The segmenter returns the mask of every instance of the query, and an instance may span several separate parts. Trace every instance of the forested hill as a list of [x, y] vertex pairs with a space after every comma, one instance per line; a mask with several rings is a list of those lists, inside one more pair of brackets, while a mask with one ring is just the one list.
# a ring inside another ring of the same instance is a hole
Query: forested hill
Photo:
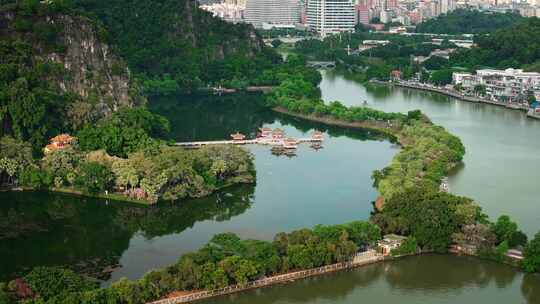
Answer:
[[175, 85], [182, 87], [196, 87], [210, 83], [214, 84], [223, 80], [238, 79], [247, 79], [258, 74], [262, 68], [270, 66], [273, 61], [279, 60], [275, 54], [268, 53], [261, 38], [257, 35], [252, 26], [244, 24], [229, 24], [198, 8], [197, 2], [193, 0], [75, 0], [76, 7], [99, 18], [109, 32], [111, 41], [136, 73], [145, 80], [147, 86], [161, 87], [166, 90]]
[[91, 123], [123, 106], [133, 106], [144, 102], [133, 83], [126, 65], [123, 60], [111, 53], [110, 46], [105, 42], [103, 29], [91, 20], [75, 13], [60, 1], [47, 4], [29, 0], [18, 3], [4, 3], [0, 7], [0, 135], [11, 135], [18, 139], [28, 141], [37, 147], [41, 147], [49, 136], [68, 131], [74, 131], [86, 123]]
[[276, 53], [268, 48], [250, 25], [233, 25], [213, 17], [200, 9], [194, 0], [19, 0], [0, 0], [0, 136], [9, 135], [23, 141], [30, 141], [35, 148], [42, 147], [51, 136], [64, 132], [75, 133], [86, 124], [92, 125], [121, 107], [138, 105], [144, 103], [143, 95], [175, 93], [179, 90], [197, 88], [208, 85], [259, 84], [260, 80], [275, 81], [275, 74], [262, 72], [282, 60]]
[[502, 13], [482, 12], [474, 10], [457, 9], [447, 14], [443, 14], [436, 18], [428, 20], [416, 26], [416, 31], [420, 33], [458, 34], [471, 33], [469, 34], [486, 33], [491, 32], [503, 28], [509, 27], [516, 23], [525, 19], [518, 14], [512, 13]]
[[521, 67], [530, 70], [540, 71], [540, 19], [535, 17], [523, 19], [524, 20], [512, 26], [497, 31], [488, 35], [481, 35], [474, 38], [478, 46], [470, 50], [463, 49], [451, 55], [450, 60], [452, 65], [473, 68], [481, 66], [488, 66], [496, 68], [507, 68], [512, 67], [517, 68]]

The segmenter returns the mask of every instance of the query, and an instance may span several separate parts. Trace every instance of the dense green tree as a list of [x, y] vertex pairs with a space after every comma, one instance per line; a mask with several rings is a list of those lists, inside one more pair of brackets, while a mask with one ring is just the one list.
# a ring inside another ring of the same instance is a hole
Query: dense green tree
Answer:
[[452, 70], [448, 69], [441, 69], [443, 70], [438, 70], [433, 72], [430, 77], [430, 81], [435, 84], [438, 85], [443, 85], [450, 84], [452, 81], [452, 74], [453, 74]]
[[80, 171], [80, 175], [76, 178], [76, 184], [87, 192], [91, 194], [97, 194], [109, 189], [110, 189], [114, 177], [110, 169], [107, 167], [98, 163], [93, 162], [89, 162], [81, 165]]
[[246, 80], [256, 79], [258, 74], [282, 60], [275, 52], [265, 47], [263, 42], [250, 24], [232, 24], [212, 16], [199, 8], [196, 1], [189, 0], [173, 1], [133, 1], [127, 8], [123, 0], [115, 0], [103, 2], [88, 0], [75, 0], [75, 6], [97, 17], [103, 24], [108, 33], [108, 38], [138, 77], [142, 78], [147, 94], [168, 94], [180, 89], [194, 89], [209, 84], [218, 84], [225, 80], [239, 79]]
[[65, 105], [73, 101], [73, 96], [59, 92], [51, 87], [46, 79], [51, 73], [40, 70], [40, 65], [34, 59], [34, 52], [30, 44], [21, 40], [3, 39], [0, 44], [0, 136], [11, 135], [17, 139], [30, 142], [37, 153], [46, 142], [46, 138], [58, 132], [64, 126], [61, 118], [65, 112]]
[[70, 270], [54, 267], [36, 267], [24, 277], [25, 282], [29, 285], [33, 292], [37, 293], [45, 301], [52, 298], [65, 296], [71, 292], [76, 292], [92, 290], [98, 287], [97, 283], [84, 278]]
[[33, 165], [32, 151], [30, 145], [27, 143], [22, 142], [8, 136], [0, 137], [0, 185], [6, 182], [10, 184], [16, 183], [25, 169]]
[[233, 279], [236, 284], [244, 285], [250, 280], [254, 279], [258, 273], [257, 268], [254, 262], [237, 256], [230, 256], [220, 261], [220, 266], [229, 277]]
[[344, 225], [346, 230], [348, 234], [349, 239], [359, 246], [366, 245], [374, 246], [377, 241], [381, 239], [381, 231], [379, 227], [370, 222], [362, 221], [356, 221]]
[[157, 144], [154, 138], [165, 138], [169, 131], [169, 126], [168, 122], [164, 117], [154, 114], [143, 108], [125, 108], [109, 117], [102, 119], [97, 126], [88, 125], [77, 134], [79, 141], [80, 148], [84, 151], [91, 151], [104, 149], [109, 153], [116, 156], [126, 157], [130, 153], [153, 146]]
[[481, 66], [488, 66], [500, 68], [517, 68], [521, 66], [528, 67], [540, 59], [540, 39], [538, 34], [540, 31], [540, 19], [536, 18], [525, 18], [511, 26], [500, 29], [488, 35], [482, 35], [475, 37], [475, 42], [479, 46], [471, 49], [461, 49], [455, 52], [450, 55], [450, 61], [453, 66], [458, 66], [476, 69]]
[[431, 56], [429, 59], [423, 62], [423, 65], [426, 69], [431, 70], [437, 70], [448, 67], [449, 61], [448, 59], [438, 56]]
[[52, 186], [54, 181], [54, 177], [46, 171], [34, 166], [29, 166], [23, 170], [20, 177], [20, 181], [22, 185], [31, 187], [35, 189], [44, 189], [48, 188]]
[[527, 272], [540, 272], [540, 233], [537, 233], [533, 239], [525, 246], [524, 255], [524, 260], [522, 261], [522, 265], [523, 269]]
[[278, 39], [274, 39], [271, 43], [274, 48], [278, 48], [282, 43], [282, 41]]
[[524, 246], [527, 244], [528, 238], [526, 234], [524, 232], [520, 231], [515, 231], [511, 236], [509, 240], [509, 246], [513, 248], [519, 246]]
[[68, 174], [73, 173], [78, 166], [82, 159], [82, 154], [71, 147], [64, 149], [54, 150], [46, 154], [42, 160], [42, 168], [50, 174], [63, 180], [68, 181]]
[[505, 241], [511, 246], [513, 247], [520, 244], [515, 244], [520, 242], [523, 246], [527, 242], [526, 237], [524, 244], [522, 240], [522, 236], [518, 232], [518, 227], [515, 222], [511, 221], [510, 217], [506, 215], [503, 215], [498, 218], [496, 222], [491, 225], [491, 229], [497, 237], [498, 243], [501, 243]]
[[416, 27], [416, 32], [447, 34], [463, 34], [467, 33], [471, 34], [492, 32], [498, 29], [508, 27], [524, 19], [523, 17], [516, 13], [503, 13], [483, 12], [475, 10], [463, 9], [457, 9], [446, 14], [442, 14], [436, 18], [424, 21]]
[[430, 249], [440, 252], [446, 252], [452, 241], [453, 234], [459, 232], [463, 225], [468, 224], [465, 218], [461, 217], [457, 212], [457, 207], [472, 204], [471, 200], [445, 193], [436, 192], [425, 188], [413, 187], [395, 195], [385, 203], [382, 211], [374, 215], [374, 221], [386, 232], [398, 233], [405, 235], [411, 235], [415, 237], [421, 247]]
[[398, 248], [391, 251], [391, 255], [394, 256], [399, 256], [403, 255], [414, 254], [418, 252], [418, 244], [416, 240], [413, 236], [411, 236], [406, 239]]

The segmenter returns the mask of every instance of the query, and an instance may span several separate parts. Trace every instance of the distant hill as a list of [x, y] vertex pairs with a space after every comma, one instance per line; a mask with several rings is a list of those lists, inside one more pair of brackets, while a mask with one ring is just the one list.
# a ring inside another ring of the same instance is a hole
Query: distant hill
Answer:
[[464, 34], [469, 33], [471, 34], [486, 33], [511, 26], [526, 18], [514, 13], [502, 13], [482, 12], [475, 10], [469, 10], [460, 9], [447, 13], [449, 14], [443, 14], [433, 19], [428, 20], [416, 26], [416, 31], [420, 33], [454, 34]]
[[523, 67], [533, 70], [538, 70], [540, 66], [540, 19], [534, 17], [523, 19], [522, 21], [504, 29], [500, 29], [488, 35], [481, 35], [474, 38], [479, 47], [468, 50], [463, 49], [452, 54], [450, 58], [453, 65], [469, 67], [482, 66], [488, 66], [500, 68], [505, 68], [512, 67], [516, 68]]

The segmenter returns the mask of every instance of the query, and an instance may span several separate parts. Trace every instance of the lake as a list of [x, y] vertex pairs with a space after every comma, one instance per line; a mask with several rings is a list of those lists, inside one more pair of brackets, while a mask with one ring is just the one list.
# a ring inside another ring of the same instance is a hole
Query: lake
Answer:
[[461, 139], [466, 148], [463, 166], [458, 168], [449, 180], [451, 192], [475, 199], [489, 216], [494, 219], [503, 214], [509, 215], [530, 237], [540, 230], [540, 202], [538, 178], [540, 171], [540, 120], [527, 118], [524, 112], [490, 105], [469, 103], [434, 93], [402, 88], [381, 86], [371, 86], [367, 88], [338, 72], [330, 71], [323, 71], [324, 75], [321, 87], [323, 99], [328, 101], [339, 100], [348, 105], [361, 105], [364, 101], [368, 101], [368, 106], [386, 111], [405, 112], [415, 109], [421, 109], [435, 123], [443, 126]]
[[[164, 202], [148, 208], [123, 203], [42, 192], [23, 193], [5, 192], [0, 194], [0, 280], [10, 279], [38, 265], [68, 265], [87, 273], [106, 271], [111, 275], [103, 277], [105, 286], [123, 276], [135, 279], [151, 269], [174, 263], [182, 253], [199, 248], [214, 234], [231, 231], [248, 238], [270, 239], [275, 233], [320, 224], [334, 224], [369, 218], [376, 195], [370, 178], [372, 171], [388, 164], [399, 148], [380, 135], [372, 132], [325, 127], [276, 114], [261, 106], [261, 96], [254, 94], [236, 94], [223, 96], [181, 96], [151, 100], [150, 110], [164, 115], [171, 121], [173, 138], [177, 141], [224, 139], [238, 131], [253, 137], [261, 126], [281, 127], [291, 136], [309, 136], [314, 129], [323, 130], [326, 138], [323, 149], [315, 150], [307, 144], [301, 146], [294, 157], [273, 155], [267, 146], [246, 146], [255, 156], [257, 184], [232, 187], [208, 197], [174, 203]], [[467, 149], [463, 167], [458, 168], [450, 178], [450, 191], [474, 198], [492, 218], [508, 213], [530, 235], [540, 229], [540, 215], [537, 211], [536, 178], [540, 163], [540, 143], [535, 135], [540, 128], [540, 122], [528, 119], [520, 112], [484, 105], [471, 104], [434, 94], [389, 87], [365, 87], [343, 75], [329, 71], [323, 73], [322, 94], [325, 101], [340, 100], [349, 105], [360, 105], [366, 100], [372, 107], [387, 111], [405, 111], [420, 108], [436, 123], [444, 126], [462, 139]], [[540, 303], [540, 279], [538, 275], [525, 275], [509, 267], [471, 258], [429, 255], [369, 266], [349, 271], [206, 301], [210, 303], [259, 303], [263, 304], [326, 303], [346, 304], [367, 301], [383, 303], [495, 303]]]
[[151, 269], [175, 263], [182, 253], [200, 248], [216, 233], [233, 232], [243, 237], [271, 240], [275, 233], [323, 224], [334, 224], [367, 219], [372, 211], [372, 202], [377, 196], [370, 178], [372, 171], [385, 166], [400, 148], [376, 133], [334, 128], [299, 121], [278, 115], [261, 106], [259, 95], [235, 95], [224, 97], [177, 97], [154, 101], [151, 109], [168, 117], [171, 121], [173, 138], [178, 141], [222, 139], [237, 131], [254, 136], [260, 127], [283, 128], [289, 136], [308, 137], [315, 128], [324, 131], [326, 139], [322, 150], [314, 150], [307, 144], [301, 145], [294, 157], [273, 155], [267, 146], [246, 146], [255, 155], [256, 185], [231, 187], [209, 197], [174, 203], [164, 202], [148, 208], [122, 203], [42, 192], [26, 193], [12, 192], [0, 193], [0, 223], [0, 236], [4, 245], [0, 249], [0, 279], [8, 279], [39, 265], [75, 264], [77, 269], [90, 269], [107, 267], [111, 276], [105, 280], [105, 285], [123, 276], [133, 279], [138, 278]]

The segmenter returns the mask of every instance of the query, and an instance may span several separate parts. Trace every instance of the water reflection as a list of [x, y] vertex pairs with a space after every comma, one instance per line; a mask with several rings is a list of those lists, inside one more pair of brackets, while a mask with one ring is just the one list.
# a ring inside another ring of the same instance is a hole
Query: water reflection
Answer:
[[[508, 266], [487, 262], [472, 258], [438, 255], [429, 255], [418, 257], [412, 257], [399, 260], [366, 266], [355, 270], [302, 280], [286, 285], [267, 288], [201, 302], [206, 304], [223, 303], [257, 303], [261, 304], [278, 303], [286, 304], [299, 303], [325, 303], [348, 304], [363, 302], [386, 303], [521, 303], [536, 303], [540, 294], [538, 276], [530, 275], [524, 276]], [[526, 300], [519, 300], [523, 296]]]
[[246, 211], [253, 203], [254, 186], [239, 186], [228, 189], [224, 192], [202, 199], [187, 201], [181, 204], [161, 203], [150, 208], [122, 203], [106, 203], [101, 200], [41, 192], [25, 193], [8, 192], [1, 193], [2, 203], [0, 207], [0, 270], [0, 280], [10, 279], [36, 266], [51, 265], [64, 265], [85, 273], [106, 279], [107, 275], [101, 272], [106, 268], [116, 265], [120, 256], [129, 246], [130, 240], [137, 231], [149, 240], [159, 236], [181, 232], [193, 226], [196, 222], [211, 219], [215, 221], [226, 221]]
[[521, 286], [521, 290], [525, 298], [527, 299], [528, 303], [540, 303], [540, 274], [527, 274], [524, 278]]
[[184, 95], [164, 97], [152, 99], [149, 105], [152, 111], [167, 117], [171, 123], [172, 137], [178, 141], [213, 140], [229, 139], [231, 133], [240, 132], [250, 137], [255, 137], [258, 128], [264, 124], [273, 123], [275, 119], [274, 114], [268, 109], [262, 106], [262, 99], [260, 94], [227, 94], [222, 96], [202, 95]]
[[257, 185], [231, 188], [207, 198], [173, 203], [161, 203], [151, 208], [63, 195], [47, 193], [0, 193], [0, 236], [2, 243], [0, 250], [0, 279], [8, 279], [38, 265], [69, 265], [79, 271], [106, 279], [111, 275], [109, 283], [123, 276], [135, 279], [151, 269], [174, 263], [182, 253], [200, 248], [212, 235], [225, 231], [231, 231], [248, 238], [271, 239], [275, 233], [320, 224], [333, 224], [367, 218], [372, 208], [370, 203], [377, 195], [371, 186], [370, 175], [373, 170], [386, 165], [396, 151], [382, 135], [372, 132], [329, 127], [275, 114], [261, 105], [261, 94], [238, 94], [219, 97], [213, 96], [183, 96], [152, 101], [150, 105], [152, 110], [166, 115], [171, 121], [174, 140], [199, 140], [225, 138], [237, 130], [252, 135], [263, 125], [283, 128], [292, 136], [306, 136], [314, 129], [324, 130], [326, 138], [324, 150], [315, 153], [308, 145], [299, 146], [295, 160], [273, 156], [267, 146], [247, 146], [256, 156]]
[[364, 141], [369, 140], [383, 140], [388, 139], [384, 134], [375, 131], [352, 129], [330, 126], [314, 122], [309, 122], [272, 111], [263, 105], [263, 95], [256, 93], [240, 93], [220, 96], [204, 95], [182, 95], [156, 98], [151, 101], [150, 106], [151, 110], [168, 118], [171, 123], [172, 137], [178, 141], [203, 140], [217, 140], [228, 139], [231, 133], [240, 132], [254, 139], [260, 127], [278, 122], [283, 126], [290, 126], [299, 131], [306, 133], [315, 129], [322, 131], [333, 137], [345, 137]]
[[449, 259], [445, 257], [435, 256], [428, 256], [420, 258], [411, 258], [404, 262], [397, 265], [389, 264], [385, 273], [386, 281], [394, 288], [402, 289], [421, 290], [425, 292], [433, 292], [437, 293], [440, 290], [449, 290], [462, 288], [466, 286], [487, 287], [491, 282], [495, 282], [498, 288], [504, 288], [511, 284], [518, 273], [514, 269], [486, 261], [466, 257]]

